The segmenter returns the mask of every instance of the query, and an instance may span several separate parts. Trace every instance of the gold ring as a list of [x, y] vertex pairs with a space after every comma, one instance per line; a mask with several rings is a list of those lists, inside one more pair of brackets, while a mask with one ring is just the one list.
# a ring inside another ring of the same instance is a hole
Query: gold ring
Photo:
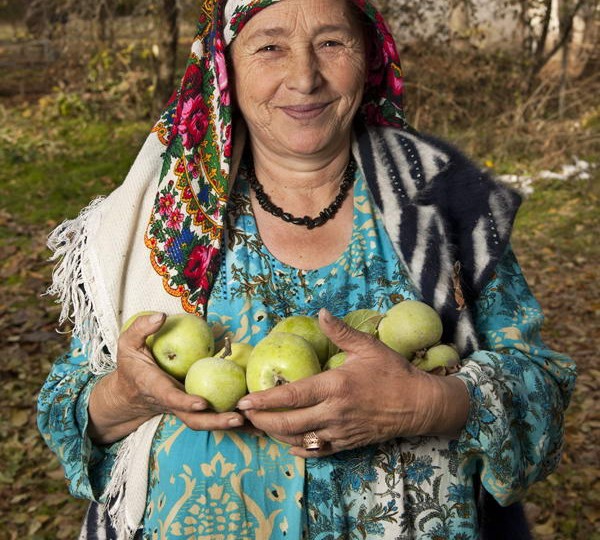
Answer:
[[320, 439], [313, 430], [304, 434], [303, 439], [302, 445], [304, 449], [311, 451], [316, 451], [321, 449], [322, 443], [321, 439]]

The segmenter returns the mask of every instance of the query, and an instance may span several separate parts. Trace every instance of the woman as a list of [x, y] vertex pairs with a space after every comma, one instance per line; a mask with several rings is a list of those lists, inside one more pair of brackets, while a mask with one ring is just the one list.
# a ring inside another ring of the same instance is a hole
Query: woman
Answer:
[[[39, 426], [48, 444], [62, 458], [73, 494], [103, 503], [92, 505], [82, 535], [94, 539], [101, 527], [111, 537], [177, 538], [479, 538], [479, 493], [507, 506], [521, 497], [529, 485], [552, 471], [560, 455], [563, 415], [576, 375], [571, 360], [546, 349], [539, 338], [541, 315], [509, 248], [509, 234], [519, 197], [493, 182], [453, 148], [408, 129], [401, 110], [402, 81], [395, 46], [378, 12], [365, 0], [212, 0], [204, 3], [198, 34], [179, 93], [159, 121], [122, 187], [55, 232], [51, 242], [62, 261], [56, 270], [53, 291], [61, 296], [64, 316], [74, 319], [74, 342], [70, 354], [56, 364], [40, 396]], [[208, 318], [219, 341], [227, 334], [239, 341], [258, 342], [279, 319], [294, 313], [317, 314], [323, 331], [349, 355], [344, 367], [242, 399], [235, 412], [216, 414], [203, 399], [188, 395], [155, 365], [144, 341], [161, 326], [165, 314], [183, 310]], [[439, 378], [414, 369], [407, 360], [370, 337], [346, 327], [336, 317], [358, 308], [387, 309], [400, 298], [418, 298], [434, 306], [444, 320], [444, 341], [457, 344], [463, 359], [458, 374]], [[159, 312], [139, 318], [119, 337], [122, 322], [142, 309]]]

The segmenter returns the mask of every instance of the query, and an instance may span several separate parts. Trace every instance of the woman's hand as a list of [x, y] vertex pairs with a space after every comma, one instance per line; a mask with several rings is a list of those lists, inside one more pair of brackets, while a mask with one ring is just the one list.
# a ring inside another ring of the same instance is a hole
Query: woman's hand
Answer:
[[[303, 457], [316, 457], [401, 437], [421, 435], [457, 435], [466, 422], [469, 408], [468, 392], [463, 382], [454, 377], [438, 377], [414, 368], [407, 360], [372, 336], [351, 328], [324, 310], [320, 310], [319, 319], [323, 332], [347, 354], [346, 362], [338, 368], [298, 381], [261, 392], [251, 394], [241, 399], [238, 406], [253, 425], [278, 439], [292, 445], [291, 453]], [[325, 444], [319, 451], [308, 451], [302, 448], [303, 435], [313, 430]], [[290, 410], [274, 411], [282, 408]]]
[[216, 413], [209, 410], [207, 402], [203, 398], [186, 394], [182, 384], [163, 371], [155, 362], [149, 349], [145, 344], [146, 338], [157, 331], [162, 326], [166, 315], [158, 313], [139, 317], [133, 323], [119, 338], [116, 370], [101, 379], [96, 385], [91, 394], [88, 408], [89, 414], [88, 434], [95, 442], [105, 444], [118, 440], [132, 432], [143, 423], [157, 414], [168, 413], [174, 414], [189, 427], [196, 430], [221, 430], [243, 426], [244, 418], [236, 412]]

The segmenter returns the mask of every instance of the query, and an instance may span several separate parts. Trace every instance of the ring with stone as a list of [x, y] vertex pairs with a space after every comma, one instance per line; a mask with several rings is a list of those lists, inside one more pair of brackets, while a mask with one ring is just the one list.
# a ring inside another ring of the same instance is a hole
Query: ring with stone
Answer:
[[303, 438], [302, 445], [305, 450], [312, 451], [316, 451], [321, 449], [322, 443], [321, 439], [320, 439], [313, 430], [304, 434]]

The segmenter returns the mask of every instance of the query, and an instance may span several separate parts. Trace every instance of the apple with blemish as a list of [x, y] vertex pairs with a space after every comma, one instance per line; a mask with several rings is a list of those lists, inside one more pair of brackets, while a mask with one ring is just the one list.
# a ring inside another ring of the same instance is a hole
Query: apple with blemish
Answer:
[[180, 380], [184, 379], [189, 368], [197, 360], [212, 356], [214, 352], [214, 338], [210, 327], [204, 319], [195, 315], [187, 313], [181, 313], [167, 316], [162, 326], [153, 336], [151, 350], [157, 364], [167, 373]]
[[321, 371], [319, 359], [314, 349], [307, 340], [295, 334], [284, 332], [276, 332], [270, 334], [256, 345], [250, 355], [246, 370], [246, 379], [249, 392], [261, 391], [317, 374]]
[[417, 355], [412, 364], [422, 370], [430, 372], [440, 368], [444, 368], [444, 370], [455, 367], [460, 361], [460, 357], [456, 349], [450, 345], [444, 344], [438, 344], [426, 350], [422, 355]]
[[410, 361], [417, 351], [428, 348], [438, 343], [442, 336], [443, 328], [441, 319], [436, 311], [424, 302], [413, 300], [404, 300], [389, 309], [379, 323], [377, 330], [379, 339], [388, 346]]

